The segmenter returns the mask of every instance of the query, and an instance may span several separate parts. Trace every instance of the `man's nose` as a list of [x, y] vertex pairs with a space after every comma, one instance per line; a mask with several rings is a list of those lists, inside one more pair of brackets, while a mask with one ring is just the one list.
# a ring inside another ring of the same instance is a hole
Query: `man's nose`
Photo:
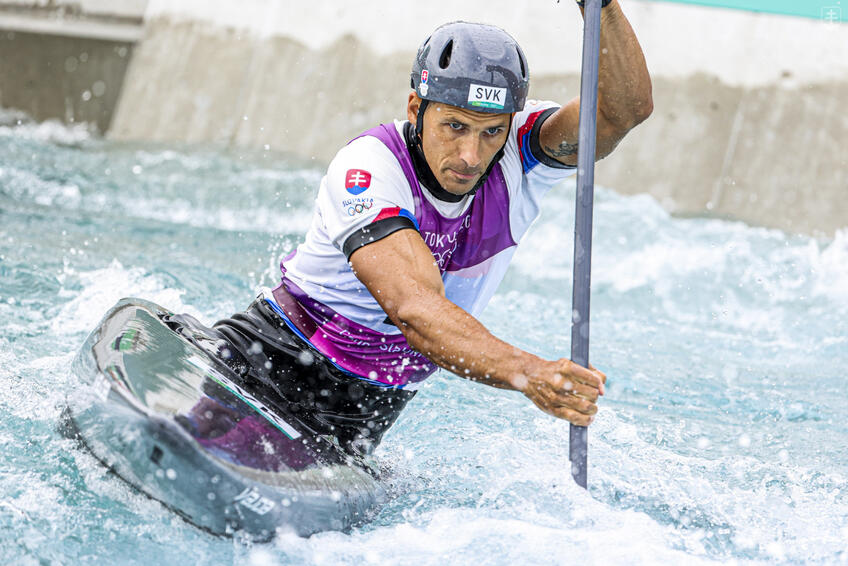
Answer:
[[481, 162], [481, 153], [479, 140], [474, 136], [464, 136], [460, 143], [460, 157], [469, 169], [474, 169], [478, 168]]

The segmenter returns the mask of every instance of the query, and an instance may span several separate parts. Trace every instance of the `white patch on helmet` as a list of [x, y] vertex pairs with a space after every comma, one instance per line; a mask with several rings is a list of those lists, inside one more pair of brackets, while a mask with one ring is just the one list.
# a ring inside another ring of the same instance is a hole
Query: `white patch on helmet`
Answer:
[[474, 84], [472, 83], [469, 88], [468, 101], [468, 105], [473, 106], [487, 108], [504, 109], [507, 95], [507, 89], [497, 87]]

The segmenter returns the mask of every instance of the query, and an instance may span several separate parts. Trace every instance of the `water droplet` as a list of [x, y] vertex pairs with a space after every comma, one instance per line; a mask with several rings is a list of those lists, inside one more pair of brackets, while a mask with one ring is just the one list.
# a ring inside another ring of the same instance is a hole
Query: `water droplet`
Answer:
[[298, 359], [301, 364], [307, 366], [314, 364], [314, 356], [311, 352], [303, 350], [298, 355]]

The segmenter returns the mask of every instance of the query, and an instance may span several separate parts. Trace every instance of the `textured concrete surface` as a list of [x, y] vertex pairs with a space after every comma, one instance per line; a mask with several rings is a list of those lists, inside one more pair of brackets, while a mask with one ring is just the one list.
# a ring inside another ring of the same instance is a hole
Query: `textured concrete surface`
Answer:
[[126, 42], [134, 42], [139, 39], [148, 0], [0, 0], [0, 30], [15, 31], [37, 34]]
[[378, 56], [348, 35], [322, 50], [314, 51], [291, 39], [280, 37], [254, 38], [231, 29], [223, 29], [196, 22], [160, 21], [148, 22], [145, 40], [138, 46], [110, 136], [121, 139], [136, 138], [157, 140], [210, 141], [257, 146], [268, 144], [274, 149], [324, 161], [329, 160], [341, 144], [372, 124], [400, 117], [404, 110], [411, 54]]
[[671, 212], [688, 215], [708, 214], [743, 220], [749, 223], [815, 235], [832, 235], [837, 229], [848, 227], [848, 115], [842, 106], [848, 101], [848, 81], [835, 81], [796, 88], [784, 88], [778, 85], [748, 89], [727, 86], [710, 77], [698, 75], [686, 80], [658, 78], [654, 80], [655, 111], [653, 116], [623, 141], [614, 154], [598, 164], [596, 177], [600, 183], [625, 193], [650, 192]]
[[[842, 107], [848, 100], [848, 80], [798, 86], [791, 73], [775, 83], [757, 86], [731, 86], [711, 75], [696, 73], [687, 77], [654, 76], [655, 115], [630, 134], [610, 157], [598, 163], [596, 181], [626, 194], [649, 192], [673, 213], [685, 215], [715, 215], [795, 232], [826, 235], [848, 225], [848, 116]], [[264, 146], [325, 162], [352, 137], [374, 124], [404, 117], [411, 52], [378, 54], [353, 36], [347, 35], [318, 50], [288, 38], [255, 34], [196, 21], [162, 18], [147, 22], [146, 35], [136, 52], [110, 136], [120, 139], [148, 139], [166, 141], [213, 141], [236, 146]], [[531, 96], [567, 101], [578, 92], [578, 74], [533, 76]]]
[[108, 130], [133, 47], [129, 43], [63, 36], [25, 33], [0, 29], [0, 106], [22, 110], [37, 120], [58, 119], [67, 123], [82, 122], [94, 123], [102, 133]]
[[[62, 38], [35, 37], [24, 33], [0, 32], [0, 105], [22, 108], [40, 119], [50, 117], [94, 121], [113, 138], [218, 143], [230, 146], [265, 146], [324, 163], [349, 139], [374, 124], [404, 117], [411, 59], [419, 41], [438, 24], [453, 19], [483, 20], [507, 28], [524, 46], [530, 62], [533, 97], [566, 101], [578, 93], [581, 26], [580, 13], [567, 3], [517, 3], [506, 0], [432, 0], [425, 5], [411, 1], [360, 0], [354, 4], [324, 0], [245, 0], [210, 3], [204, 0], [79, 0], [38, 0], [35, 10], [70, 10], [73, 19], [87, 10], [96, 18], [127, 22], [144, 7], [143, 36], [135, 45]], [[654, 81], [655, 115], [629, 135], [612, 155], [598, 164], [596, 181], [625, 194], [651, 193], [671, 212], [684, 215], [716, 215], [786, 230], [827, 236], [848, 225], [848, 25], [811, 20], [637, 0], [620, 0], [643, 46]], [[0, 31], [3, 26], [3, 10], [27, 0], [0, 0]]]
[[67, 123], [86, 122], [95, 124], [102, 133], [108, 130], [134, 45], [141, 34], [147, 0], [0, 0], [0, 106], [22, 110], [37, 120], [58, 119]]

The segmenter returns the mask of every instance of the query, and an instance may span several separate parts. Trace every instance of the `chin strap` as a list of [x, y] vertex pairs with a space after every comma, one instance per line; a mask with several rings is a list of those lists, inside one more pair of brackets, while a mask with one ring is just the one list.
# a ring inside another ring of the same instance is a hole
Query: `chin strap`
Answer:
[[421, 143], [423, 128], [423, 119], [424, 113], [429, 104], [429, 100], [425, 99], [421, 99], [421, 103], [418, 110], [415, 130], [417, 138], [417, 142], [420, 148]]
[[[487, 169], [470, 191], [464, 195], [455, 195], [447, 191], [439, 184], [426, 161], [424, 154], [422, 138], [424, 113], [429, 104], [429, 100], [422, 99], [417, 114], [415, 130], [415, 151], [419, 153], [419, 159], [413, 159], [419, 178], [425, 180], [425, 186], [438, 198], [456, 203], [467, 195], [474, 195], [486, 181], [494, 166], [503, 156], [506, 143], [500, 148], [491, 161]], [[512, 115], [510, 116], [506, 138], [508, 141], [512, 123]]]

